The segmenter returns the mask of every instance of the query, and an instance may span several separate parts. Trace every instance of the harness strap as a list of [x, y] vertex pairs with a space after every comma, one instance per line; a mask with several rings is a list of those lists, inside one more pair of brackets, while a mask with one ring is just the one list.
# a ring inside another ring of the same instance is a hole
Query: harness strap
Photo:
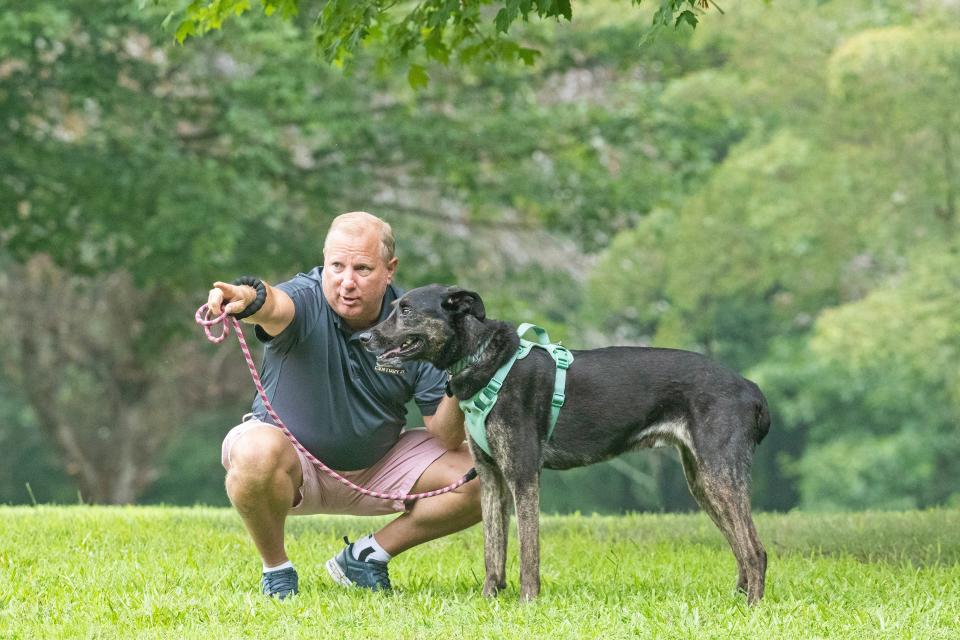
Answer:
[[[554, 389], [551, 401], [551, 413], [547, 436], [547, 441], [551, 439], [561, 409], [565, 400], [566, 371], [575, 359], [570, 351], [558, 343], [551, 343], [546, 330], [530, 323], [523, 323], [516, 329], [521, 338], [519, 347], [510, 359], [500, 367], [484, 388], [470, 398], [459, 402], [461, 408], [464, 412], [466, 427], [475, 443], [488, 455], [492, 455], [486, 433], [486, 419], [495, 404], [504, 381], [517, 360], [525, 358], [534, 347], [543, 348], [549, 353], [556, 363], [556, 369]], [[530, 330], [534, 331], [537, 339], [535, 343], [522, 338]]]

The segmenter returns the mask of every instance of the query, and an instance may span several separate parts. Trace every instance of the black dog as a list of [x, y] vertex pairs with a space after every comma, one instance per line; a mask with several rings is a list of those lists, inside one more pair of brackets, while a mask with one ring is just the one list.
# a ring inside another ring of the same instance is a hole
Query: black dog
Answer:
[[[539, 475], [541, 468], [564, 469], [595, 463], [637, 448], [671, 445], [678, 449], [690, 491], [728, 540], [739, 566], [737, 587], [747, 594], [748, 602], [757, 603], [763, 596], [767, 558], [752, 521], [750, 505], [750, 472], [753, 450], [768, 432], [770, 422], [766, 400], [755, 384], [697, 353], [662, 348], [614, 347], [572, 352], [575, 358], [566, 375], [566, 398], [551, 438], [547, 440], [556, 366], [549, 353], [537, 348], [512, 366], [485, 425], [492, 457], [469, 438], [482, 486], [486, 578], [482, 593], [493, 596], [504, 587], [509, 489], [516, 506], [520, 548], [521, 599], [532, 599], [539, 594]], [[432, 285], [411, 290], [395, 302], [392, 315], [362, 336], [363, 343], [383, 361], [425, 360], [446, 371], [470, 355], [469, 366], [451, 376], [449, 387], [459, 400], [472, 398], [517, 351], [520, 341], [513, 326], [486, 318], [483, 303], [476, 293], [452, 287]]]

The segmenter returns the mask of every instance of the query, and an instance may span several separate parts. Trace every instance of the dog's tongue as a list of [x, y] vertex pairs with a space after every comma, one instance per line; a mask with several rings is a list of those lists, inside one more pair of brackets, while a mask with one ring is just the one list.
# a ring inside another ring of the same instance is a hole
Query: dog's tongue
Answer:
[[400, 353], [401, 349], [400, 346], [395, 348], [391, 349], [380, 354], [378, 357], [379, 360], [386, 360], [391, 358], [395, 356]]

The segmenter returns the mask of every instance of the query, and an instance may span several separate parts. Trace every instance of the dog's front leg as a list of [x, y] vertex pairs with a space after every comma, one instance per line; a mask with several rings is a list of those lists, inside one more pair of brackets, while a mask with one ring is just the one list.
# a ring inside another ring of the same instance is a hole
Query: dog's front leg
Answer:
[[481, 503], [484, 537], [485, 580], [482, 592], [484, 596], [493, 597], [506, 586], [505, 573], [509, 517], [509, 505], [507, 487], [501, 472], [492, 462], [477, 459], [476, 464], [481, 484]]
[[540, 593], [539, 550], [539, 472], [511, 482], [511, 490], [515, 498], [520, 551], [520, 596], [522, 601], [530, 601], [536, 598]]

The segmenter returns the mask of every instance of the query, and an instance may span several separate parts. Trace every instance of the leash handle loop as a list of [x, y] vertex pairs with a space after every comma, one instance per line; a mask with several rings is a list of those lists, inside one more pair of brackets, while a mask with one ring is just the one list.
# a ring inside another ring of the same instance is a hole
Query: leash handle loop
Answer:
[[[411, 494], [377, 492], [359, 486], [342, 476], [319, 460], [301, 444], [283, 422], [270, 403], [246, 341], [240, 324], [236, 317], [229, 316], [226, 312], [216, 318], [211, 318], [209, 304], [204, 304], [196, 311], [195, 318], [197, 324], [201, 325], [209, 341], [216, 344], [223, 342], [229, 334], [231, 323], [235, 331], [245, 360], [258, 393], [269, 415], [274, 421], [276, 427], [280, 429], [297, 450], [304, 454], [308, 460], [330, 476], [359, 493], [381, 499], [397, 501], [411, 501], [443, 494], [454, 490], [476, 477], [476, 470], [472, 469], [457, 481], [443, 488], [427, 492]], [[210, 328], [222, 324], [223, 328], [221, 334], [214, 334]]]

